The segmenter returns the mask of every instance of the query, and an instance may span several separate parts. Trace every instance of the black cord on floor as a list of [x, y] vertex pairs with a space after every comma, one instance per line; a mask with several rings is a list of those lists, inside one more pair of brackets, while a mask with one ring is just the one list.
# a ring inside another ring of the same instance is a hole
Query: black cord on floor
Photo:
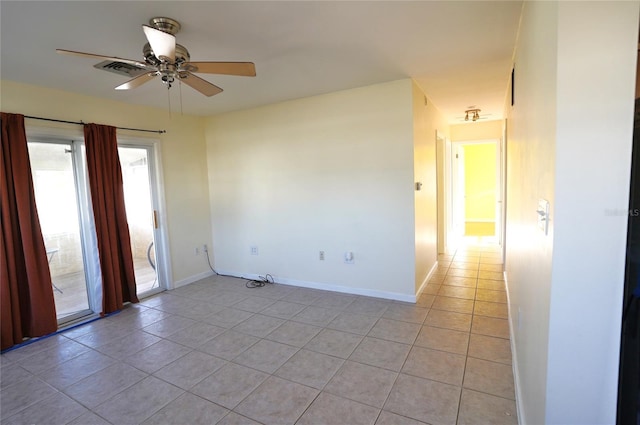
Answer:
[[[254, 288], [263, 287], [268, 284], [272, 284], [275, 283], [274, 279], [269, 273], [264, 276], [259, 276], [259, 279], [251, 279], [247, 280], [246, 285], [247, 288]], [[215, 270], [212, 266], [210, 260], [208, 249], [205, 250], [205, 251], [209, 267], [213, 273], [217, 276], [222, 276], [235, 277], [237, 276], [222, 275]]]
[[259, 276], [259, 279], [253, 279], [247, 280], [246, 285], [247, 288], [252, 288], [263, 287], [267, 284], [271, 284], [275, 283], [273, 277], [269, 274], [264, 275], [266, 276]]
[[214, 274], [218, 276], [220, 275], [212, 266], [210, 260], [208, 249], [205, 250], [207, 260], [209, 267]]

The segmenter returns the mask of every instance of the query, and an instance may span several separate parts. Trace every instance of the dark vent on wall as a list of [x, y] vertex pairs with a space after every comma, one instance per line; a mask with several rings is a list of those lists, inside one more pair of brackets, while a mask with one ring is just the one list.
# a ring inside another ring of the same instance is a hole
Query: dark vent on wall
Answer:
[[515, 68], [512, 68], [511, 77], [511, 106], [514, 106], [515, 100], [515, 87], [514, 89], [515, 83]]
[[132, 78], [142, 74], [149, 71], [142, 68], [133, 65], [115, 61], [104, 61], [94, 65], [95, 68], [115, 73], [120, 75], [127, 76]]

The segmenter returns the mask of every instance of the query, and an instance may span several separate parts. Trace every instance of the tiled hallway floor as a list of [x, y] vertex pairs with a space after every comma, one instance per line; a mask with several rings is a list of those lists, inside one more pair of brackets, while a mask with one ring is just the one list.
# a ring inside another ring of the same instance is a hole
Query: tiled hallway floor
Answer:
[[378, 299], [278, 285], [247, 289], [244, 280], [217, 276], [149, 298], [114, 315], [8, 352], [1, 356], [1, 423], [6, 424], [259, 424], [452, 424], [517, 424], [504, 284], [496, 247], [468, 247], [451, 256], [440, 256], [438, 270], [415, 305]]

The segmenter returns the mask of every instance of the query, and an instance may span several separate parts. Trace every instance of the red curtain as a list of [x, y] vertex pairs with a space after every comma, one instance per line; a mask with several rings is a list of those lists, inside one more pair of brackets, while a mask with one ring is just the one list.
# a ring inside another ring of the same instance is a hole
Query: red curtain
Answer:
[[0, 284], [1, 350], [23, 342], [24, 337], [42, 336], [57, 331], [57, 323], [54, 296], [46, 251], [36, 207], [23, 115], [0, 113], [1, 130], [0, 167], [0, 213], [1, 217], [0, 258]]
[[121, 168], [118, 153], [115, 127], [93, 124], [85, 124], [84, 130], [89, 180], [102, 277], [103, 293], [103, 314], [122, 309], [124, 301], [138, 302], [129, 232], [126, 215]]

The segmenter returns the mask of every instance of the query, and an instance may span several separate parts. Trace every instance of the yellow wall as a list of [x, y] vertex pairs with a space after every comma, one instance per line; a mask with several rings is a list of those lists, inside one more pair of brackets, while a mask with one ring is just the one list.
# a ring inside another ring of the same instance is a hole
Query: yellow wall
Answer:
[[[118, 130], [118, 135], [157, 140], [161, 155], [166, 207], [165, 215], [160, 217], [167, 225], [173, 282], [179, 282], [209, 272], [205, 257], [195, 255], [195, 247], [204, 243], [211, 244], [211, 229], [208, 196], [206, 149], [204, 138], [204, 118], [174, 114], [169, 119], [169, 112], [165, 109], [139, 106], [2, 80], [0, 84], [1, 96], [0, 110], [6, 112], [72, 121], [80, 120], [115, 126], [151, 129], [166, 129], [167, 133], [162, 135]], [[82, 126], [59, 124], [26, 119], [27, 130], [54, 128], [82, 136]]]
[[496, 143], [482, 144], [472, 144], [464, 145], [465, 177], [465, 221], [495, 221], [496, 195]]

